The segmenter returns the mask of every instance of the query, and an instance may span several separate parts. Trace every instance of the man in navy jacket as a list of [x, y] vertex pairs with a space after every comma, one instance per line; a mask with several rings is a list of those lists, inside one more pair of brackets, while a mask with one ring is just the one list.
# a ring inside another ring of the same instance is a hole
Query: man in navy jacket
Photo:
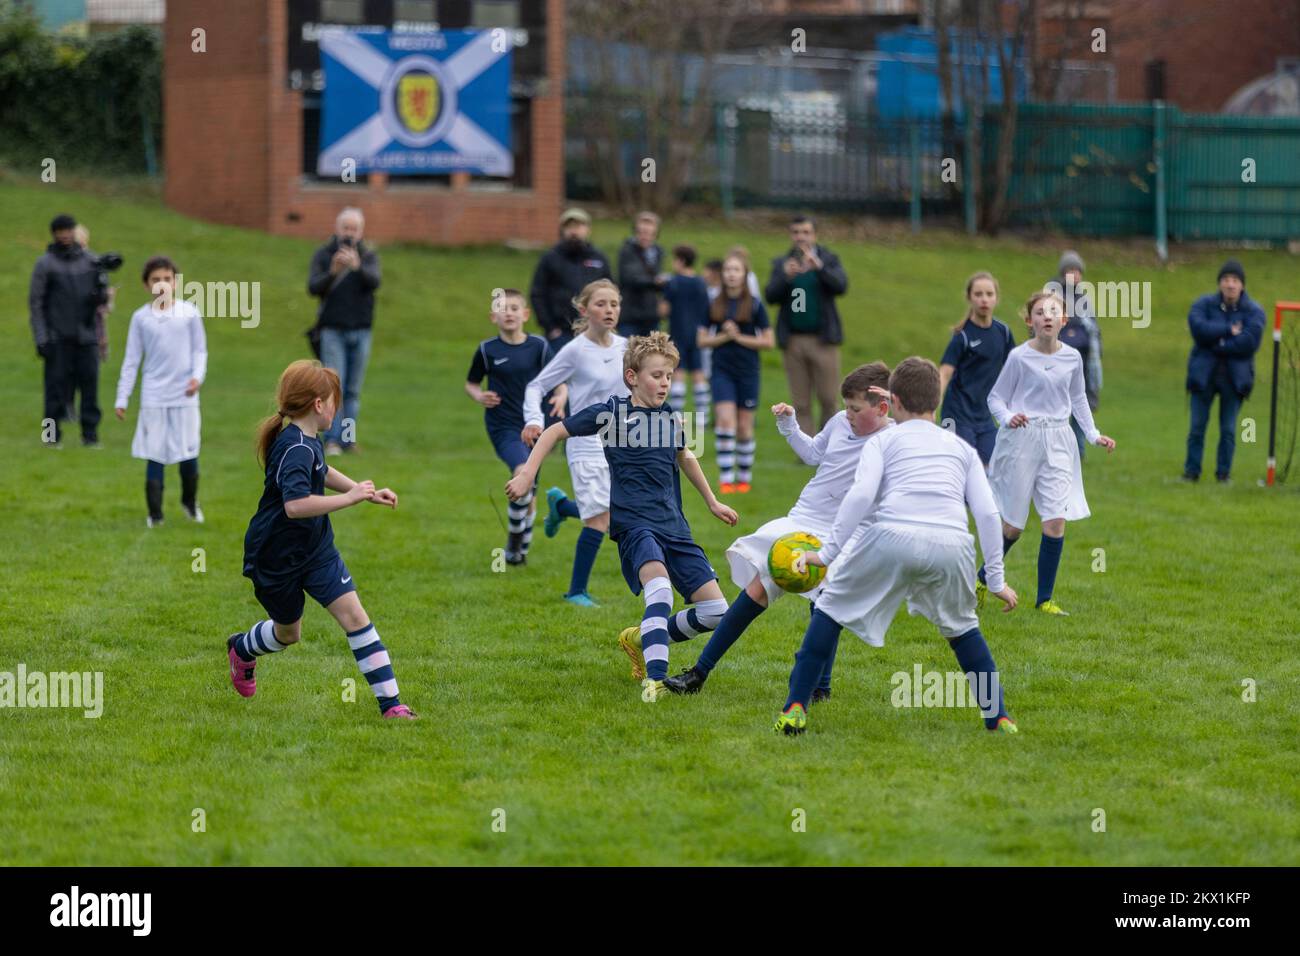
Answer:
[[1242, 401], [1249, 396], [1254, 384], [1254, 356], [1260, 346], [1266, 321], [1263, 309], [1246, 294], [1244, 269], [1236, 259], [1230, 259], [1221, 266], [1218, 277], [1219, 292], [1201, 297], [1190, 308], [1188, 322], [1194, 345], [1189, 356], [1186, 386], [1190, 394], [1191, 418], [1183, 480], [1196, 481], [1200, 476], [1205, 434], [1214, 396], [1219, 396], [1219, 437], [1215, 474], [1220, 483], [1229, 480], [1234, 451], [1237, 416]]

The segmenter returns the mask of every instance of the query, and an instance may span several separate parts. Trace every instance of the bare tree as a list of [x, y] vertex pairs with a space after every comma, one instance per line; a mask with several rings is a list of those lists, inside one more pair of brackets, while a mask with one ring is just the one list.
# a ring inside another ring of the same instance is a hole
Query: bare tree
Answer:
[[[749, 0], [714, 0], [710, 4], [696, 5], [673, 0], [570, 0], [568, 33], [592, 41], [601, 52], [590, 64], [596, 83], [587, 95], [585, 115], [587, 156], [595, 171], [604, 200], [628, 212], [645, 207], [667, 214], [681, 204], [697, 154], [714, 130], [714, 107], [711, 90], [717, 56], [725, 47], [738, 17], [751, 5]], [[645, 150], [633, 169], [628, 170], [623, 147], [630, 142]], [[618, 58], [615, 44], [625, 44], [629, 55]], [[685, 65], [688, 57], [700, 67], [689, 75]], [[653, 177], [649, 176], [645, 160], [653, 160]]]
[[994, 234], [1006, 223], [1019, 111], [1017, 96], [1018, 64], [1023, 60], [1037, 17], [1037, 0], [1014, 0], [1010, 22], [1005, 24], [1007, 35], [1003, 36], [1000, 29], [996, 34], [996, 51], [1001, 83], [1001, 101], [999, 115], [997, 152], [990, 193], [981, 211], [981, 230]]

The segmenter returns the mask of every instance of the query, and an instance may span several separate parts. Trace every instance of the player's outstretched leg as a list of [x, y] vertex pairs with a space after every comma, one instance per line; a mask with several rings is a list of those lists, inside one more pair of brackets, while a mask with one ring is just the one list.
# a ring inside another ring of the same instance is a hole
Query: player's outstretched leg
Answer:
[[814, 608], [810, 622], [790, 676], [788, 697], [785, 705], [775, 724], [775, 730], [788, 735], [802, 733], [806, 727], [808, 709], [815, 687], [824, 671], [840, 632], [841, 625], [823, 612]]
[[344, 594], [329, 604], [327, 609], [345, 630], [349, 646], [360, 669], [376, 698], [382, 718], [390, 719], [415, 719], [416, 715], [407, 705], [400, 703], [398, 686], [388, 652], [379, 637], [377, 630], [362, 607], [355, 591]]
[[235, 690], [243, 697], [251, 697], [257, 692], [254, 673], [257, 657], [282, 651], [300, 639], [300, 621], [287, 625], [278, 625], [268, 619], [258, 622], [246, 632], [231, 635], [226, 643], [230, 677]]
[[560, 487], [551, 487], [547, 493], [548, 512], [544, 520], [544, 533], [546, 537], [551, 538], [557, 534], [560, 524], [567, 518], [576, 518], [580, 516], [576, 503], [571, 500]]
[[1056, 579], [1063, 549], [1065, 525], [1064, 519], [1053, 519], [1043, 522], [1043, 530], [1038, 557], [1038, 567], [1037, 592], [1035, 606], [1040, 611], [1059, 616], [1068, 616], [1068, 612], [1064, 611], [1052, 598]]
[[[645, 610], [639, 630], [641, 658], [644, 669], [642, 680], [642, 701], [655, 702], [668, 691], [664, 683], [668, 671], [669, 643], [668, 620], [671, 614], [673, 595], [666, 567], [660, 562], [648, 562], [639, 570], [642, 579]], [[633, 662], [634, 678], [637, 670], [637, 658], [628, 650]]]
[[988, 730], [1009, 733], [1017, 733], [1018, 729], [1006, 710], [999, 674], [990, 651], [980, 629], [976, 627], [958, 637], [948, 639], [961, 668], [971, 682], [973, 691], [981, 707], [985, 726]]
[[690, 694], [700, 691], [709, 675], [721, 658], [755, 619], [767, 608], [768, 602], [760, 578], [756, 576], [722, 616], [695, 664], [678, 675], [667, 679], [666, 683], [673, 692]]

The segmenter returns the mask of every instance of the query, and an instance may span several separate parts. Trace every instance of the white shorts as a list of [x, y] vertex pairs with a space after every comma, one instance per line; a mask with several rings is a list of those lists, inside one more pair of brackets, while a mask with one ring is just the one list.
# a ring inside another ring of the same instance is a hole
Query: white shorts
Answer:
[[168, 407], [142, 407], [139, 411], [137, 425], [130, 452], [134, 458], [156, 461], [168, 465], [197, 458], [200, 448], [200, 410], [198, 405]]
[[573, 497], [577, 504], [581, 520], [585, 520], [610, 511], [610, 477], [607, 463], [602, 460], [577, 459], [569, 461], [569, 469], [574, 491]]
[[885, 634], [901, 602], [906, 601], [909, 613], [925, 617], [949, 640], [978, 627], [975, 590], [976, 566], [974, 538], [967, 531], [896, 522], [880, 522], [867, 525], [832, 564], [816, 602], [817, 608], [873, 646], [883, 646]]
[[[786, 593], [772, 579], [768, 564], [768, 556], [771, 548], [777, 539], [787, 534], [802, 531], [813, 535], [824, 542], [830, 533], [828, 526], [807, 520], [786, 516], [767, 522], [751, 534], [737, 539], [728, 548], [726, 554], [733, 582], [738, 587], [744, 590], [757, 574], [770, 604]], [[797, 595], [816, 603], [824, 584]], [[851, 538], [848, 547], [856, 543], [865, 529], [860, 527]]]
[[993, 496], [1003, 520], [1015, 528], [1024, 529], [1028, 519], [1031, 499], [1041, 521], [1061, 518], [1072, 521], [1088, 518], [1090, 511], [1085, 497], [1077, 442], [1067, 419], [1031, 419], [1027, 425], [1014, 429], [1003, 427], [998, 430], [994, 451], [990, 459], [988, 477]]

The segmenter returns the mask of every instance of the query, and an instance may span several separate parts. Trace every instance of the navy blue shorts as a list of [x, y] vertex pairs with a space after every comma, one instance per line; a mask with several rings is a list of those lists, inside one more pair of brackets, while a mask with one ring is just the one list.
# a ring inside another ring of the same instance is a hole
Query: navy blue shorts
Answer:
[[642, 585], [639, 575], [640, 568], [648, 562], [658, 561], [666, 565], [672, 586], [687, 600], [699, 589], [711, 581], [717, 581], [717, 575], [701, 548], [692, 541], [668, 538], [647, 527], [638, 527], [621, 533], [617, 542], [623, 575], [634, 595], [642, 593]]
[[513, 473], [518, 466], [526, 462], [530, 454], [530, 450], [523, 442], [520, 437], [521, 430], [514, 430], [500, 429], [488, 433], [497, 455]]
[[732, 402], [739, 408], [754, 410], [757, 406], [759, 397], [760, 379], [758, 373], [738, 374], [718, 368], [715, 363], [710, 381], [713, 403]]
[[976, 424], [964, 421], [954, 420], [954, 430], [959, 437], [977, 450], [979, 457], [984, 465], [988, 465], [995, 446], [998, 426], [991, 422]]
[[286, 625], [296, 623], [303, 615], [307, 593], [322, 606], [326, 607], [342, 595], [357, 590], [351, 574], [336, 550], [332, 556], [294, 576], [267, 584], [260, 584], [255, 572], [248, 575], [253, 579], [256, 597], [273, 622]]

